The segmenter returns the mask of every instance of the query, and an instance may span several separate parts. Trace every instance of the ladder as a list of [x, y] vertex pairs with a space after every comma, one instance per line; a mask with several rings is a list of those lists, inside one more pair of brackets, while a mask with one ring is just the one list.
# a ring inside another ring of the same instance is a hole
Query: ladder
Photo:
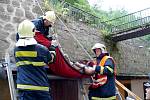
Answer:
[[8, 53], [6, 53], [5, 56], [5, 64], [4, 62], [7, 72], [7, 74], [9, 86], [11, 98], [11, 100], [17, 100], [16, 89], [15, 88], [13, 76], [11, 67], [10, 66], [10, 57]]

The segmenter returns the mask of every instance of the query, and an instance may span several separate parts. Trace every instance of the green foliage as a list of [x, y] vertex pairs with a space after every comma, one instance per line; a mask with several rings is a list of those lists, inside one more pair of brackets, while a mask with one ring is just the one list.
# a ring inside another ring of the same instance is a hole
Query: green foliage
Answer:
[[51, 2], [48, 0], [43, 0], [43, 4], [42, 9], [45, 11], [52, 10], [53, 9], [52, 6]]
[[43, 6], [43, 10], [48, 11], [49, 10], [53, 10], [58, 14], [56, 15], [62, 16], [66, 16], [69, 10], [69, 9], [63, 7], [64, 2], [59, 2], [59, 0], [44, 0]]

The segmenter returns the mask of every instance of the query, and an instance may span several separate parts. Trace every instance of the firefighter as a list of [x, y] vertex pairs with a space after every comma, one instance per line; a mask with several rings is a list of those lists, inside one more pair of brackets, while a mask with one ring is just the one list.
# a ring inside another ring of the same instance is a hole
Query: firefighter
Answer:
[[33, 20], [32, 21], [34, 24], [36, 28], [35, 36], [34, 37], [37, 41], [39, 43], [45, 46], [49, 49], [55, 49], [50, 45], [54, 45], [52, 46], [54, 47], [58, 46], [58, 44], [56, 40], [52, 40], [52, 36], [51, 36], [49, 31], [54, 24], [56, 19], [56, 16], [54, 11], [47, 11], [44, 16], [41, 17]]
[[89, 87], [89, 92], [88, 97], [89, 95], [89, 100], [116, 100], [116, 96], [115, 95], [116, 91], [115, 86], [115, 64], [113, 58], [109, 56], [109, 54], [106, 49], [106, 47], [105, 45], [100, 43], [96, 43], [92, 48], [93, 52], [95, 53], [96, 57], [90, 64], [90, 66], [92, 65], [92, 67], [89, 67], [85, 66], [84, 65], [77, 62], [78, 63], [75, 63], [76, 66], [80, 66], [82, 68], [82, 72], [86, 73], [87, 74], [92, 75], [92, 78], [93, 82]]
[[52, 100], [52, 97], [50, 96], [48, 79], [45, 67], [46, 67], [47, 64], [52, 63], [55, 57], [55, 51], [49, 51], [46, 47], [39, 44], [37, 44], [37, 43], [33, 36], [34, 36], [35, 32], [35, 28], [34, 24], [30, 21], [29, 20], [25, 20], [21, 22], [18, 27], [18, 32], [19, 40], [17, 41], [16, 46], [14, 50], [15, 60], [16, 60], [17, 72], [17, 86], [19, 98], [19, 100]]

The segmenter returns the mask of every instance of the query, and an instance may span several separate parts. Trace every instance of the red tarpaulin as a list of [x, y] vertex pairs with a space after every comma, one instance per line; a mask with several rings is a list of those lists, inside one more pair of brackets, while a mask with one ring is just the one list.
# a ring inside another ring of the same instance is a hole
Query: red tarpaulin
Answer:
[[56, 74], [57, 75], [65, 77], [74, 78], [82, 78], [91, 77], [87, 75], [85, 75], [80, 73], [76, 70], [67, 62], [59, 49], [60, 48], [56, 48], [56, 58], [54, 63], [50, 64], [49, 65], [50, 70]]
[[[63, 55], [59, 49], [60, 48], [56, 48], [56, 59], [54, 63], [50, 64], [49, 65], [50, 70], [55, 74], [61, 76], [71, 78], [82, 78], [89, 77], [88, 75], [84, 75], [80, 73], [76, 70], [73, 68], [72, 67], [65, 59]], [[49, 39], [45, 38], [45, 36], [39, 32], [37, 31], [35, 34], [34, 38], [35, 38], [37, 42], [47, 47], [48, 48], [50, 47], [51, 43], [51, 41]]]

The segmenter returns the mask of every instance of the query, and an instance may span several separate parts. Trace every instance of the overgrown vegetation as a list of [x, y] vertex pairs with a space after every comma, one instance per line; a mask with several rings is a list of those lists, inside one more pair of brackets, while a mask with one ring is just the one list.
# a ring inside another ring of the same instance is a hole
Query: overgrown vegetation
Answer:
[[69, 10], [70, 9], [64, 8], [64, 7], [63, 3], [65, 2], [61, 2], [58, 0], [44, 0], [43, 7], [43, 8], [45, 11], [52, 10], [56, 10], [54, 11], [58, 14], [57, 15], [61, 16], [65, 16]]

